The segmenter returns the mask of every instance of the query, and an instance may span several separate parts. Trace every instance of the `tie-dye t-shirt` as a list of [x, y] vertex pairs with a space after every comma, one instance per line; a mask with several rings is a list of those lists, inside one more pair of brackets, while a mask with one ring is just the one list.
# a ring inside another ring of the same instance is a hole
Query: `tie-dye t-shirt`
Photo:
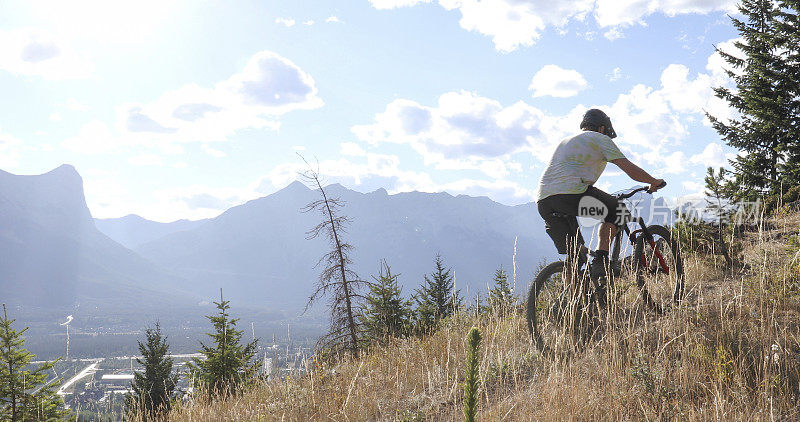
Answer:
[[585, 131], [575, 136], [563, 140], [557, 147], [540, 180], [538, 200], [557, 194], [579, 194], [585, 192], [588, 187], [596, 182], [604, 170], [607, 162], [625, 157], [609, 136], [593, 131]]

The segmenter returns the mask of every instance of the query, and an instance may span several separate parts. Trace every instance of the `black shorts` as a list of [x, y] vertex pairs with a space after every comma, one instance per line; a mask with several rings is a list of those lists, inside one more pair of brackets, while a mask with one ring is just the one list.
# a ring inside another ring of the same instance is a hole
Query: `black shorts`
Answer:
[[629, 220], [630, 215], [624, 203], [613, 196], [590, 185], [585, 192], [580, 194], [560, 194], [549, 196], [537, 202], [538, 210], [545, 222], [546, 231], [553, 241], [560, 254], [567, 254], [567, 245], [574, 242], [578, 245], [583, 245], [584, 241], [580, 233], [577, 216], [589, 216], [580, 212], [581, 199], [587, 196], [597, 199], [605, 208], [603, 221], [619, 225]]

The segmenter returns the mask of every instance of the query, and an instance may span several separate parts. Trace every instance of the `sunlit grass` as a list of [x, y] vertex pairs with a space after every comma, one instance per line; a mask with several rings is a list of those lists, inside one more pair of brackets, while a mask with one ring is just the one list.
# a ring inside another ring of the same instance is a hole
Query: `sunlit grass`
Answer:
[[524, 318], [519, 312], [508, 316], [461, 314], [447, 321], [430, 337], [398, 339], [374, 348], [357, 361], [346, 358], [333, 366], [317, 366], [301, 377], [261, 384], [241, 396], [213, 402], [198, 401], [174, 408], [170, 420], [460, 420], [462, 412], [465, 337], [473, 325], [483, 332], [479, 366], [481, 383], [477, 420], [791, 420], [800, 417], [798, 410], [800, 372], [800, 260], [795, 240], [800, 226], [800, 216], [793, 215], [774, 222], [773, 229], [748, 234], [743, 241], [742, 266], [729, 270], [718, 257], [684, 252], [687, 296], [683, 304], [662, 317], [643, 309], [631, 281], [620, 280], [620, 291], [610, 302], [609, 311], [601, 316], [598, 330], [586, 344], [577, 344], [566, 337], [552, 353], [541, 354], [529, 340]]

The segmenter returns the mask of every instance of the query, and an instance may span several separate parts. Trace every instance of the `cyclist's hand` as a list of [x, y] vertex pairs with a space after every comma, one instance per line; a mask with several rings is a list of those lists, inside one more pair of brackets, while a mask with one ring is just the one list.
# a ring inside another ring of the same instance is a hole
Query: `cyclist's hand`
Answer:
[[655, 179], [651, 184], [649, 189], [648, 192], [653, 193], [667, 185], [666, 184], [666, 182], [662, 179]]

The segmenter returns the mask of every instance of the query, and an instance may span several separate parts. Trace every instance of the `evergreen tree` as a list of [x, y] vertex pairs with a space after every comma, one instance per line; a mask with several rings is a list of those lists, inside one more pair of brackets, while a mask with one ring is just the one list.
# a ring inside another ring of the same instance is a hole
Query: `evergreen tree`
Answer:
[[515, 300], [508, 280], [508, 276], [504, 269], [501, 266], [496, 272], [493, 279], [493, 286], [489, 291], [488, 301], [490, 309], [503, 313], [509, 310], [514, 304]]
[[66, 419], [70, 413], [60, 408], [63, 400], [53, 391], [61, 379], [47, 380], [48, 373], [53, 370], [54, 362], [46, 362], [35, 367], [31, 367], [31, 362], [35, 356], [24, 348], [25, 339], [21, 336], [28, 328], [18, 331], [11, 327], [16, 320], [8, 318], [5, 304], [3, 304], [3, 315], [0, 321], [0, 420], [7, 421], [30, 421]]
[[423, 285], [416, 292], [414, 299], [417, 305], [416, 313], [418, 319], [417, 324], [419, 329], [427, 329], [432, 327], [441, 320], [453, 314], [457, 308], [461, 306], [461, 302], [460, 291], [454, 290], [454, 279], [450, 269], [445, 268], [441, 255], [437, 254], [435, 260], [435, 270], [429, 276], [425, 274]]
[[144, 368], [142, 372], [136, 372], [131, 386], [132, 392], [126, 396], [126, 406], [130, 412], [136, 413], [144, 420], [152, 420], [167, 413], [170, 408], [170, 399], [178, 382], [178, 375], [173, 372], [173, 360], [169, 356], [169, 346], [160, 329], [160, 324], [156, 322], [155, 327], [145, 329], [146, 343], [138, 342], [138, 347], [142, 357], [135, 360]]
[[[735, 89], [720, 87], [713, 88], [717, 97], [724, 100], [740, 114], [739, 118], [726, 121], [708, 115], [713, 126], [728, 145], [746, 153], [732, 159], [734, 182], [743, 192], [745, 198], [753, 200], [765, 194], [775, 194], [780, 192], [784, 175], [790, 173], [798, 162], [791, 162], [799, 145], [797, 135], [791, 131], [792, 121], [797, 122], [796, 110], [790, 107], [792, 96], [796, 97], [797, 73], [786, 75], [787, 61], [779, 47], [778, 24], [779, 9], [772, 0], [742, 0], [738, 8], [746, 20], [730, 18], [743, 39], [734, 44], [745, 56], [739, 57], [716, 48], [718, 53], [732, 67], [725, 71], [735, 84]], [[793, 92], [790, 85], [795, 85]]]
[[725, 240], [725, 224], [729, 218], [733, 205], [729, 203], [732, 195], [731, 191], [731, 186], [726, 179], [727, 172], [724, 168], [720, 168], [716, 172], [712, 167], [708, 167], [705, 179], [705, 184], [706, 188], [705, 193], [709, 211], [716, 216], [718, 220], [718, 224], [716, 236], [718, 238], [720, 246], [720, 251], [725, 259], [728, 266], [732, 266], [733, 262], [729, 252], [727, 244]]
[[258, 363], [255, 359], [258, 338], [244, 345], [240, 343], [244, 332], [235, 328], [239, 318], [231, 318], [228, 312], [230, 302], [223, 299], [221, 289], [220, 294], [220, 302], [214, 302], [217, 306], [218, 314], [206, 316], [213, 324], [215, 333], [206, 333], [213, 340], [213, 346], [208, 346], [201, 342], [201, 350], [202, 358], [195, 358], [188, 366], [195, 387], [203, 387], [212, 396], [236, 394], [256, 377], [258, 367]]
[[468, 334], [467, 339], [467, 350], [464, 389], [464, 404], [463, 408], [466, 422], [474, 422], [478, 403], [478, 392], [480, 385], [480, 376], [479, 371], [480, 359], [479, 355], [480, 349], [480, 345], [482, 338], [480, 330], [476, 327], [473, 327]]
[[365, 299], [366, 303], [364, 315], [365, 330], [370, 340], [383, 340], [388, 337], [404, 335], [408, 331], [411, 314], [410, 302], [402, 297], [402, 290], [397, 281], [398, 275], [392, 274], [389, 265], [384, 261], [381, 265], [379, 277], [372, 276], [375, 282], [369, 286], [370, 292]]
[[780, 88], [785, 91], [785, 96], [788, 100], [786, 104], [787, 112], [791, 120], [786, 128], [788, 132], [787, 137], [795, 140], [794, 145], [787, 148], [787, 155], [785, 164], [784, 187], [800, 185], [800, 0], [782, 0], [778, 11], [776, 44], [784, 59], [784, 66], [781, 70], [782, 83]]

